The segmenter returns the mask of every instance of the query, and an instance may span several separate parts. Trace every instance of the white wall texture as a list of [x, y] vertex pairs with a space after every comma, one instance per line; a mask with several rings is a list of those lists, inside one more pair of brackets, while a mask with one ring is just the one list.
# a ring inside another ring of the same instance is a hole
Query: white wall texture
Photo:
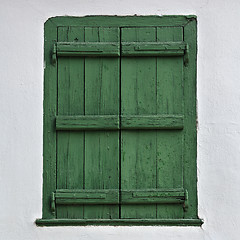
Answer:
[[[125, 0], [20, 0], [0, 0], [0, 134], [0, 240], [43, 240], [109, 239], [148, 239], [181, 240], [185, 239], [198, 240], [239, 240], [240, 228], [240, 110], [240, 29], [239, 25], [240, 17], [240, 1], [236, 0]], [[35, 219], [41, 217], [42, 179], [42, 155], [43, 75], [43, 29], [44, 23], [49, 17], [68, 15], [73, 16], [96, 15], [177, 15], [196, 14], [198, 18], [198, 72], [197, 76], [198, 112], [198, 179], [199, 215], [205, 222], [202, 227], [65, 227], [37, 227], [34, 223]]]

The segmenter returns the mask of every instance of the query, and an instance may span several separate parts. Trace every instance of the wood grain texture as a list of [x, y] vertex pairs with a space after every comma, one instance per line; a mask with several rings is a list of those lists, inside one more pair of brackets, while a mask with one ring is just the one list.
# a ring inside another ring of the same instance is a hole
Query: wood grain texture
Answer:
[[120, 56], [120, 47], [118, 42], [113, 43], [109, 42], [95, 42], [97, 43], [89, 42], [83, 42], [85, 43], [77, 42], [59, 42], [57, 43], [56, 44], [57, 56], [91, 56], [89, 57], [98, 56]]
[[149, 116], [143, 115], [144, 116], [139, 115], [135, 116], [128, 115], [126, 116], [122, 116], [121, 119], [121, 129], [172, 129], [183, 129], [184, 124], [183, 123], [183, 116], [181, 115], [147, 115]]
[[[84, 186], [84, 132], [60, 131], [62, 132], [57, 132], [57, 189], [82, 189]], [[79, 115], [84, 114], [84, 58], [58, 58], [58, 115]], [[76, 38], [79, 42], [84, 41], [84, 28], [72, 27], [58, 27], [58, 41], [75, 41]], [[57, 206], [57, 218], [82, 218], [84, 213], [82, 206], [78, 207], [74, 206]]]
[[117, 189], [113, 190], [95, 190], [97, 189], [89, 190], [71, 190], [66, 189], [62, 190], [58, 190], [55, 194], [56, 204], [67, 205], [87, 205], [92, 204], [90, 205], [103, 204], [118, 204], [119, 202], [119, 192]]
[[121, 55], [124, 56], [183, 56], [185, 52], [186, 46], [187, 45], [183, 42], [125, 42], [121, 44], [122, 48], [121, 49]]
[[37, 219], [35, 223], [39, 226], [85, 226], [90, 225], [97, 226], [95, 225], [106, 226], [133, 226], [131, 225], [138, 226], [201, 226], [204, 222], [200, 219], [83, 219]]
[[[45, 25], [45, 58], [46, 64], [44, 86], [44, 154], [43, 219], [36, 222], [40, 225], [187, 225], [201, 225], [202, 221], [197, 219], [196, 156], [196, 16], [176, 16], [122, 17], [96, 16], [83, 18], [67, 17], [50, 18]], [[57, 204], [56, 216], [52, 215], [50, 207], [50, 199], [56, 188], [74, 192], [75, 191], [107, 191], [120, 188], [120, 201], [127, 195], [127, 199], [139, 199], [134, 203], [126, 203], [119, 207], [118, 205], [96, 204], [89, 206], [82, 204], [80, 194], [75, 202], [70, 196], [66, 204]], [[165, 189], [187, 189], [189, 197], [189, 206], [187, 211], [183, 212], [183, 197], [172, 199], [155, 192]], [[94, 50], [101, 51], [109, 46], [114, 53], [121, 42], [124, 52], [140, 52], [140, 54], [118, 57], [94, 54]], [[111, 124], [117, 125], [115, 120], [98, 122], [98, 116], [107, 116], [110, 115], [118, 116], [118, 128], [122, 128], [121, 134], [117, 131], [98, 131]], [[81, 122], [94, 115], [92, 126], [103, 125], [96, 131], [85, 131], [88, 124]], [[58, 63], [54, 65], [51, 58], [56, 41], [59, 43], [59, 50], [55, 47]], [[64, 123], [58, 124], [60, 120], [73, 120], [69, 118], [76, 119], [71, 123], [69, 129], [64, 129]], [[88, 41], [91, 54], [82, 52]], [[69, 46], [79, 49], [77, 55], [69, 51]], [[78, 117], [80, 117], [80, 127], [73, 130]], [[188, 65], [182, 63], [186, 61], [186, 47], [188, 47]], [[56, 126], [62, 131], [56, 133]], [[58, 115], [68, 119], [58, 119]], [[159, 124], [159, 116], [164, 116]], [[119, 27], [123, 28], [120, 35]], [[167, 48], [163, 52], [163, 45]]]
[[154, 204], [158, 203], [163, 204], [183, 204], [185, 200], [185, 194], [183, 189], [175, 189], [165, 190], [153, 189], [150, 189], [146, 190], [136, 190], [122, 191], [121, 194], [121, 203], [124, 204]]
[[[118, 189], [119, 181], [119, 131], [87, 131], [85, 134], [85, 189]], [[85, 115], [119, 115], [119, 58], [98, 57], [100, 58], [85, 58]], [[85, 42], [119, 42], [119, 28], [93, 28], [87, 27], [85, 30]], [[96, 206], [84, 206], [84, 219], [106, 218], [104, 219], [118, 218], [119, 214], [118, 205], [106, 206], [108, 205], [100, 205]]]
[[183, 16], [179, 15], [159, 16], [160, 15], [144, 16], [113, 16], [103, 15], [101, 16], [96, 16], [74, 17], [65, 16], [61, 17], [55, 17], [49, 18], [47, 22], [50, 22], [56, 26], [67, 26], [71, 25], [71, 26], [102, 27], [144, 27], [149, 26], [147, 27], [166, 26], [185, 26], [189, 21], [196, 20], [196, 16], [192, 15]]
[[[147, 129], [175, 129], [183, 129], [183, 118], [174, 119], [170, 117], [173, 114], [182, 114], [183, 94], [183, 76], [182, 71], [183, 57], [126, 57], [122, 57], [121, 72], [121, 80], [122, 118], [121, 125], [125, 130], [126, 122], [128, 131], [122, 131], [122, 158], [121, 181], [123, 190], [151, 188], [183, 188], [183, 170], [182, 159], [183, 135], [181, 131], [152, 131]], [[165, 42], [182, 42], [182, 27], [172, 28], [162, 27], [164, 28], [122, 28], [122, 41], [127, 43], [131, 41], [137, 44], [138, 40], [143, 46], [144, 40], [149, 48], [149, 41], [153, 41], [153, 47], [158, 41]], [[122, 215], [127, 218], [138, 218], [139, 216], [143, 218], [179, 218], [183, 217], [183, 209], [181, 205], [156, 205], [152, 204], [152, 206], [141, 205], [131, 206], [122, 206]], [[156, 114], [166, 114], [166, 119], [162, 117], [163, 122], [157, 120], [159, 120]], [[136, 129], [145, 129], [145, 131], [132, 131]], [[147, 117], [142, 117], [142, 115], [147, 115]]]
[[56, 119], [56, 130], [102, 130], [106, 129], [111, 130], [116, 130], [120, 129], [119, 122], [119, 116], [115, 115], [91, 115], [83, 116], [57, 116]]
[[197, 218], [197, 161], [197, 124], [196, 101], [196, 78], [197, 46], [197, 24], [196, 19], [192, 19], [184, 28], [184, 38], [188, 40], [189, 46], [189, 64], [185, 67], [184, 72], [184, 113], [185, 115], [184, 120], [186, 128], [184, 131], [184, 146], [183, 150], [184, 162], [184, 187], [188, 190], [189, 200], [189, 204], [188, 211], [184, 213], [184, 218]]
[[[152, 188], [156, 188], [156, 134], [154, 130], [143, 131], [135, 130], [123, 130], [121, 140], [121, 186], [122, 190], [143, 189]], [[121, 115], [124, 117], [128, 115], [147, 115], [156, 114], [156, 61], [155, 57], [140, 57], [142, 58], [121, 57]], [[147, 27], [148, 28], [123, 28], [121, 34], [122, 37], [121, 42], [156, 42], [156, 29]], [[121, 205], [121, 218], [156, 218], [156, 204], [151, 205], [143, 204], [136, 205]]]
[[[158, 57], [156, 61], [157, 67], [157, 114], [183, 114], [183, 57], [168, 57], [162, 58]], [[157, 188], [183, 188], [183, 156], [182, 152], [183, 144], [183, 131], [157, 131], [157, 179], [158, 177]], [[157, 27], [157, 41], [165, 42], [174, 41], [183, 41], [183, 31], [182, 27], [167, 27], [163, 28]], [[183, 210], [182, 206], [172, 205], [157, 205], [157, 218], [183, 218]]]
[[56, 132], [54, 129], [54, 119], [57, 113], [57, 66], [52, 65], [51, 53], [54, 42], [57, 41], [57, 29], [55, 25], [49, 20], [44, 27], [45, 36], [44, 37], [44, 60], [46, 64], [46, 68], [44, 70], [44, 100], [43, 105], [44, 109], [43, 122], [43, 170], [43, 218], [48, 218], [48, 219], [56, 217], [51, 213], [50, 203], [50, 199], [51, 195], [56, 189]]

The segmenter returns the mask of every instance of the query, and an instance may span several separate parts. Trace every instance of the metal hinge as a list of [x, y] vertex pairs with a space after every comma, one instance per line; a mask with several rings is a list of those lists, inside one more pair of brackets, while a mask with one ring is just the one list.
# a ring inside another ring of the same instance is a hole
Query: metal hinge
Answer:
[[56, 212], [56, 205], [55, 198], [55, 194], [53, 191], [51, 198], [51, 211], [54, 216], [55, 216]]
[[56, 44], [54, 44], [52, 54], [52, 64], [55, 65], [57, 60], [57, 53]]
[[185, 212], [187, 211], [189, 206], [188, 196], [188, 192], [189, 191], [185, 190], [185, 199], [183, 208]]
[[187, 43], [184, 56], [184, 66], [187, 67], [189, 63], [189, 46]]

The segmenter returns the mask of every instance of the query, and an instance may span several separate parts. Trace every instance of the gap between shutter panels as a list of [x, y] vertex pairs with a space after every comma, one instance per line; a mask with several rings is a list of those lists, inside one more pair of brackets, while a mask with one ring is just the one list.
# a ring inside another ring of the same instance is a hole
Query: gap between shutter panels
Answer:
[[[122, 123], [121, 129], [129, 129], [133, 128], [138, 129], [144, 129], [148, 128], [157, 129], [157, 128], [162, 129], [167, 129], [171, 128], [176, 129], [183, 129], [183, 116], [170, 116], [172, 117], [166, 116], [128, 116], [126, 117], [122, 116], [120, 122]], [[93, 129], [106, 129], [107, 126], [109, 126], [109, 121], [112, 121], [110, 128], [115, 128], [117, 124], [116, 119], [110, 117], [105, 115], [101, 117], [90, 116], [84, 117], [78, 116], [70, 117], [72, 116], [67, 117], [63, 117], [59, 116], [56, 120], [56, 126], [57, 130], [84, 130], [92, 128]], [[153, 49], [149, 49], [149, 46], [147, 46], [147, 53]], [[164, 123], [158, 125], [159, 119]], [[85, 123], [91, 121], [90, 125]], [[102, 122], [99, 123], [99, 120], [102, 120]], [[118, 125], [117, 129], [121, 128]], [[154, 119], [153, 123], [150, 122]], [[148, 125], [151, 124], [151, 127]], [[139, 50], [139, 48], [136, 49]], [[146, 193], [145, 196], [146, 198]]]

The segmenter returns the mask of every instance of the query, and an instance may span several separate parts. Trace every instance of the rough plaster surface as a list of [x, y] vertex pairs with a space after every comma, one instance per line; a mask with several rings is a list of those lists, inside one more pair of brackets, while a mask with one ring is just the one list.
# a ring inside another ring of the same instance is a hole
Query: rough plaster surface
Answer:
[[[237, 23], [240, 19], [240, 2], [236, 0], [198, 0], [147, 0], [70, 0], [25, 0], [19, 1], [0, 0], [0, 7], [0, 78], [1, 82], [0, 93], [0, 124], [1, 128], [0, 147], [0, 239], [7, 240], [38, 240], [114, 239], [148, 239], [181, 240], [185, 239], [198, 240], [239, 240], [240, 229], [239, 225], [240, 219], [240, 173], [240, 144], [240, 79], [240, 28]], [[202, 228], [197, 227], [37, 227], [34, 223], [35, 219], [41, 217], [42, 177], [42, 146], [43, 58], [43, 26], [48, 17], [66, 15], [78, 16], [91, 15], [134, 15], [132, 14], [147, 15], [196, 14], [198, 18], [198, 122], [198, 177], [199, 215], [205, 222]]]

